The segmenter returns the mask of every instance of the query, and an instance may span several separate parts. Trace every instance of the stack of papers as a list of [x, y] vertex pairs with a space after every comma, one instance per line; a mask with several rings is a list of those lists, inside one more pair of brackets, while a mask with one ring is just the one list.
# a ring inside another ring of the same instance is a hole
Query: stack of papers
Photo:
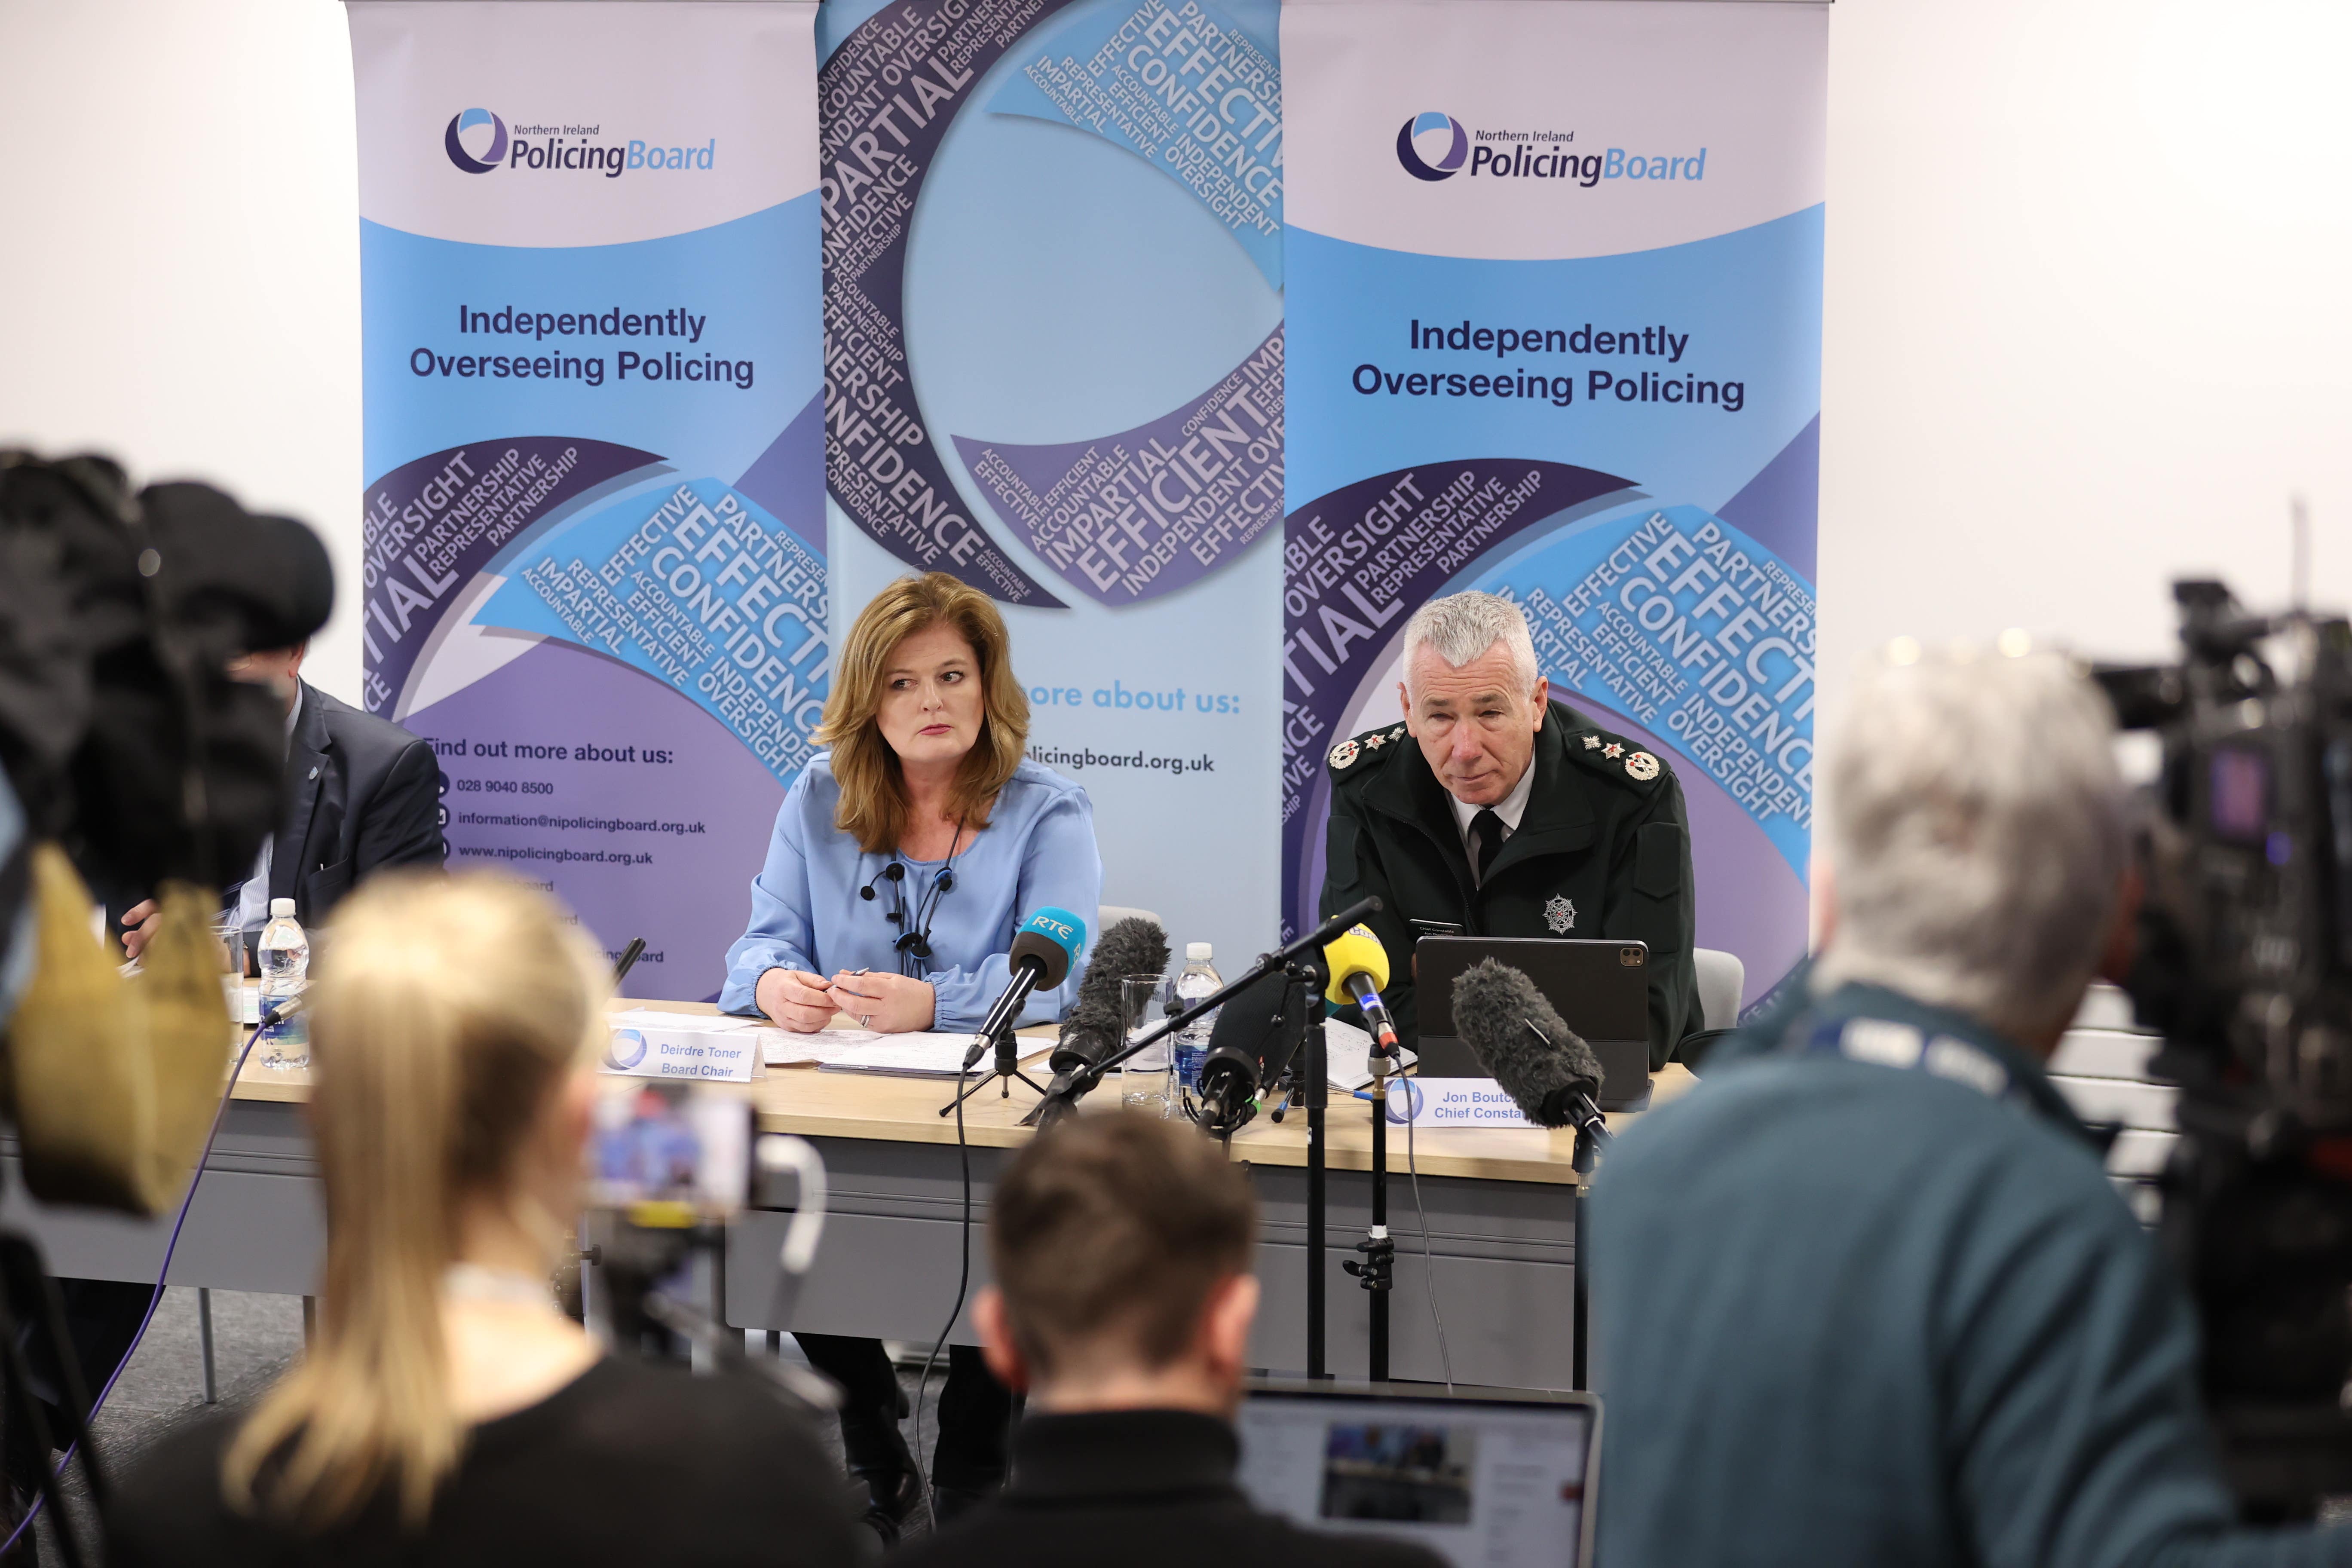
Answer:
[[[1350, 1092], [1369, 1086], [1374, 1078], [1370, 1068], [1370, 1037], [1366, 1030], [1333, 1017], [1325, 1021], [1325, 1033], [1328, 1082], [1333, 1087]], [[1391, 1074], [1412, 1068], [1416, 1058], [1413, 1052], [1402, 1050], [1398, 1064], [1391, 1064]]]
[[[917, 1032], [890, 1035], [858, 1029], [830, 1029], [805, 1034], [788, 1031], [760, 1018], [645, 1007], [609, 1014], [610, 1027], [661, 1037], [747, 1035], [757, 1039], [764, 1067], [816, 1065], [824, 1069], [950, 1079], [958, 1076], [972, 1037], [969, 1033]], [[1024, 1062], [1050, 1051], [1052, 1040], [1024, 1038], [1019, 1042]]]
[[704, 1032], [728, 1031], [762, 1026], [761, 1019], [738, 1016], [641, 1007], [614, 1012], [608, 1015], [608, 1021], [614, 1026]]
[[[829, 1042], [816, 1049], [815, 1058], [822, 1070], [866, 1072], [898, 1076], [950, 1079], [958, 1077], [974, 1037], [969, 1033], [924, 1032], [886, 1035], [849, 1031], [830, 1031], [797, 1038]], [[1051, 1039], [1019, 1038], [1016, 1043], [1024, 1062], [1051, 1051]], [[987, 1070], [992, 1058], [984, 1054], [975, 1072]]]
[[[772, 1067], [815, 1065], [825, 1070], [947, 1079], [958, 1077], [973, 1037], [970, 1033], [935, 1031], [886, 1034], [856, 1029], [830, 1029], [805, 1034], [790, 1032], [748, 1017], [667, 1012], [647, 1007], [612, 1015], [615, 1026], [677, 1030], [757, 1030], [765, 1065]], [[1370, 1084], [1370, 1036], [1363, 1030], [1336, 1018], [1326, 1021], [1327, 1077], [1331, 1086], [1349, 1092]], [[1052, 1039], [1019, 1037], [1021, 1061], [1034, 1061], [1052, 1049]], [[1412, 1052], [1401, 1058], [1406, 1069], [1414, 1063]], [[990, 1063], [985, 1056], [975, 1072], [986, 1070]]]

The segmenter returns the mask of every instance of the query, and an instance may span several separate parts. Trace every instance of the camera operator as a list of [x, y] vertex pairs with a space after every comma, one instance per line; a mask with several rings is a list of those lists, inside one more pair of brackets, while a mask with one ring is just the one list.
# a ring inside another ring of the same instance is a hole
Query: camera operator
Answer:
[[[268, 687], [287, 710], [285, 810], [244, 883], [227, 892], [249, 945], [268, 919], [272, 898], [294, 898], [297, 920], [309, 928], [321, 924], [359, 881], [376, 871], [404, 866], [440, 867], [445, 854], [438, 798], [439, 770], [429, 743], [404, 730], [330, 696], [299, 678], [308, 644], [249, 652], [229, 666], [233, 677]], [[122, 914], [124, 949], [135, 959], [141, 952], [157, 921], [155, 903], [146, 899]]]
[[1720, 1049], [1704, 1087], [1633, 1126], [1613, 1148], [1591, 1199], [1595, 1346], [1611, 1431], [1598, 1528], [1606, 1562], [1695, 1565], [1793, 1557], [1839, 1564], [2352, 1563], [2352, 1533], [2240, 1530], [2199, 1398], [2197, 1328], [2185, 1289], [2104, 1174], [2101, 1145], [2056, 1094], [2043, 1068], [2095, 973], [2122, 973], [2137, 899], [2108, 706], [2090, 683], [2056, 657], [1916, 657], [1864, 678], [1830, 765], [1822, 865], [1814, 881], [1822, 950], [1800, 994]]

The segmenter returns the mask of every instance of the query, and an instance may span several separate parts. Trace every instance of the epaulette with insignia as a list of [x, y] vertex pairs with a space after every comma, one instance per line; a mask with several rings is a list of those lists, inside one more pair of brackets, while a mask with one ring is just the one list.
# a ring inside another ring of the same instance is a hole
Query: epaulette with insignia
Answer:
[[1620, 777], [1635, 784], [1648, 784], [1658, 779], [1666, 769], [1659, 758], [1623, 738], [1592, 729], [1570, 735], [1567, 748], [1570, 754], [1604, 776]]
[[1404, 724], [1398, 723], [1384, 728], [1365, 732], [1339, 743], [1328, 754], [1328, 762], [1335, 774], [1346, 773], [1360, 762], [1380, 760], [1393, 753], [1398, 746], [1409, 738]]

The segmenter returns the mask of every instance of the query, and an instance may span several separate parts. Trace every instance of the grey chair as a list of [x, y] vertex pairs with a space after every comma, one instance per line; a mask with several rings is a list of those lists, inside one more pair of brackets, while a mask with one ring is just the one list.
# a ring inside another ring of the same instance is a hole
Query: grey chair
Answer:
[[1737, 1026], [1744, 987], [1745, 971], [1742, 960], [1728, 952], [1698, 948], [1693, 952], [1704, 1027], [1710, 1031], [1731, 1028]]
[[1685, 1037], [1676, 1047], [1673, 1057], [1695, 1074], [1700, 1070], [1711, 1048], [1737, 1026], [1746, 976], [1743, 961], [1726, 951], [1696, 948], [1694, 957], [1702, 1028]]
[[1128, 918], [1141, 918], [1161, 926], [1165, 931], [1165, 922], [1157, 913], [1144, 909], [1104, 904], [1098, 907], [1097, 931], [1107, 930], [1120, 920]]

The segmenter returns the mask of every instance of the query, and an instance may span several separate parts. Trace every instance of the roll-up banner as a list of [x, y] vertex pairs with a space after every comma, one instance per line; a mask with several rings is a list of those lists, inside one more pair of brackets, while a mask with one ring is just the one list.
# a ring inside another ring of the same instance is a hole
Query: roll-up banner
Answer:
[[1283, 819], [1286, 917], [1311, 917], [1323, 872], [1328, 752], [1348, 735], [1396, 720], [1404, 618], [1428, 597], [1473, 587], [1507, 595], [1522, 605], [1555, 695], [1672, 763], [1692, 818], [1698, 943], [1742, 957], [1751, 1002], [1801, 957], [1811, 817], [1827, 5], [1768, 0], [1288, 0], [1282, 32], [1291, 130], [1285, 262], [1290, 286], [1284, 663]]
[[439, 756], [451, 865], [503, 866], [559, 893], [610, 951], [647, 939], [629, 989], [656, 998], [714, 998], [782, 791], [810, 753], [828, 675], [814, 4], [468, 3], [350, 0], [359, 127], [366, 488], [362, 623], [365, 706], [430, 740]]
[[838, 625], [894, 575], [919, 569], [953, 573], [1002, 602], [1031, 710], [1030, 757], [1084, 784], [1094, 804], [1108, 902], [1154, 910], [1177, 941], [1213, 940], [1222, 963], [1268, 947], [1278, 915], [1276, 727], [1283, 497], [1283, 119], [1275, 0], [837, 0], [820, 18], [827, 480], [834, 514]]

